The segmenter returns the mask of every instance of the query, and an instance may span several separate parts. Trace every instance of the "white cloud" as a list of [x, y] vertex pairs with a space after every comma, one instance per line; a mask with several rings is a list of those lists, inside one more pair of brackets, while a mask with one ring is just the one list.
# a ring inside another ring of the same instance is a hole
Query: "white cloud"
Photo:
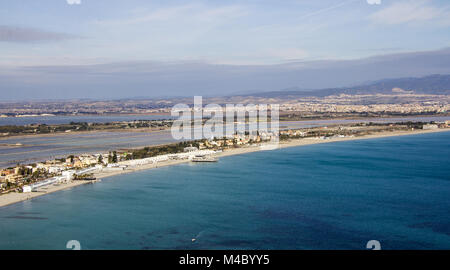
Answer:
[[267, 52], [266, 51], [266, 55], [272, 56], [282, 60], [290, 60], [301, 59], [309, 56], [308, 54], [305, 50], [297, 48], [285, 48], [283, 49], [274, 49]]
[[149, 12], [147, 11], [135, 11], [132, 17], [116, 20], [110, 20], [96, 21], [97, 24], [102, 25], [127, 25], [163, 21], [168, 21], [172, 20], [176, 21], [180, 21], [184, 19], [192, 22], [193, 20], [198, 22], [213, 21], [219, 21], [242, 16], [246, 14], [246, 11], [240, 6], [225, 6], [212, 8], [196, 4], [188, 4], [184, 5], [161, 8]]
[[399, 24], [430, 21], [433, 20], [441, 20], [446, 18], [450, 14], [444, 10], [446, 9], [440, 9], [432, 5], [431, 1], [423, 0], [410, 0], [406, 1], [396, 2], [389, 6], [381, 10], [376, 12], [369, 17], [373, 22], [381, 24], [391, 24], [389, 25]]
[[381, 0], [367, 0], [367, 3], [370, 5], [380, 5], [381, 4]]
[[74, 4], [78, 5], [81, 4], [81, 0], [66, 0], [69, 5], [74, 5]]
[[[361, 0], [349, 0], [347, 1], [340, 2], [337, 4], [332, 6], [328, 6], [326, 7], [301, 16], [302, 20], [303, 19], [311, 17], [314, 17], [323, 13], [326, 13], [340, 8], [346, 5], [356, 2]], [[370, 1], [374, 1], [372, 0], [367, 0]], [[378, 0], [379, 1], [381, 0]]]

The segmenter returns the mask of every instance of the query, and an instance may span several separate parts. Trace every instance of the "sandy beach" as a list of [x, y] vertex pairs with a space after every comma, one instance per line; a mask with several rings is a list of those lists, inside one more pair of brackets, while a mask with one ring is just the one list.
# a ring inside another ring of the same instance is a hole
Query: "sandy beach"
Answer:
[[[404, 131], [382, 132], [363, 136], [325, 139], [310, 138], [289, 140], [281, 142], [275, 147], [279, 149], [282, 148], [309, 145], [321, 143], [329, 143], [336, 142], [357, 140], [379, 138], [396, 136], [400, 136], [450, 131], [450, 129], [439, 129], [435, 130], [426, 130]], [[92, 181], [71, 181], [70, 183], [47, 186], [36, 192], [26, 193], [17, 193], [13, 192], [6, 194], [0, 195], [0, 207], [31, 199], [39, 196], [89, 183], [96, 183]], [[93, 176], [100, 180], [109, 177], [122, 174], [162, 167], [180, 164], [190, 162], [189, 160], [171, 160], [160, 163], [143, 165], [132, 168], [128, 168], [124, 170], [108, 171], [97, 172]], [[266, 150], [265, 146], [249, 146], [247, 147], [243, 147], [225, 150], [216, 154], [218, 158], [227, 156], [243, 154]]]
[[92, 181], [72, 181], [68, 183], [64, 183], [56, 185], [52, 185], [41, 188], [38, 192], [24, 193], [19, 193], [13, 192], [6, 194], [0, 195], [0, 207], [27, 200], [47, 194], [66, 189], [70, 188], [89, 183]]

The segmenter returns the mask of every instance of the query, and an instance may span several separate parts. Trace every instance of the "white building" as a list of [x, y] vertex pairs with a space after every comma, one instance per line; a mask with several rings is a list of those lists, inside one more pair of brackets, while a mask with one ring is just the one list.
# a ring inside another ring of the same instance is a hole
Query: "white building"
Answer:
[[30, 185], [27, 185], [23, 186], [23, 191], [24, 193], [31, 192], [32, 192], [32, 187]]
[[426, 124], [424, 125], [423, 126], [423, 130], [432, 130], [437, 129], [439, 128], [437, 124]]
[[68, 171], [63, 171], [62, 174], [62, 176], [66, 178], [66, 179], [70, 181], [71, 180], [72, 180], [75, 173], [75, 170], [66, 170]]
[[170, 160], [174, 160], [191, 159], [196, 156], [200, 156], [209, 155], [216, 153], [215, 151], [211, 150], [199, 150], [196, 148], [198, 150], [193, 151], [174, 154], [170, 154], [162, 155], [157, 156], [148, 158], [124, 161], [114, 164], [108, 164], [107, 169], [113, 168], [117, 168], [123, 166], [132, 166], [130, 167], [162, 162]]
[[50, 166], [52, 167], [48, 167], [48, 172], [51, 173], [55, 174], [60, 172], [63, 171], [63, 168], [58, 166]]
[[76, 171], [75, 174], [80, 175], [90, 173], [94, 171], [99, 170], [95, 167], [91, 167], [89, 168], [88, 168]]
[[67, 178], [60, 176], [59, 177], [55, 177], [44, 180], [34, 184], [26, 185], [22, 187], [23, 192], [30, 192], [34, 191], [39, 188], [50, 185], [58, 183], [65, 182]]

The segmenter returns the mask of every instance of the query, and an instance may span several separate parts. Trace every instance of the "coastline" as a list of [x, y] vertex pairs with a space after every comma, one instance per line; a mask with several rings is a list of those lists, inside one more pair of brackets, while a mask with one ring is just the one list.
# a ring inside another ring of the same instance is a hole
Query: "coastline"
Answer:
[[63, 183], [56, 186], [55, 185], [49, 186], [44, 189], [44, 191], [33, 192], [27, 193], [19, 193], [13, 192], [6, 194], [0, 195], [0, 207], [6, 206], [12, 204], [28, 200], [32, 200], [30, 199], [58, 191], [67, 189], [81, 185], [89, 183], [93, 183], [90, 181], [80, 181], [76, 180], [78, 181], [72, 181], [68, 183]]
[[[316, 144], [369, 139], [413, 135], [442, 132], [450, 132], [449, 128], [445, 129], [429, 130], [407, 131], [388, 131], [356, 137], [334, 138], [324, 140], [314, 138], [294, 139], [286, 141], [280, 142], [278, 146], [274, 150], [284, 148]], [[68, 183], [48, 186], [42, 191], [27, 193], [17, 193], [13, 192], [8, 194], [0, 195], [0, 208], [5, 206], [24, 201], [47, 194], [62, 190], [94, 182], [92, 181], [84, 181], [76, 180]], [[188, 160], [170, 160], [164, 162], [153, 164], [148, 164], [122, 170], [107, 172], [98, 172], [93, 175], [98, 179], [102, 179], [118, 175], [157, 168], [191, 162]], [[247, 147], [228, 149], [216, 154], [217, 158], [228, 156], [244, 154], [267, 150], [259, 146], [251, 146]]]

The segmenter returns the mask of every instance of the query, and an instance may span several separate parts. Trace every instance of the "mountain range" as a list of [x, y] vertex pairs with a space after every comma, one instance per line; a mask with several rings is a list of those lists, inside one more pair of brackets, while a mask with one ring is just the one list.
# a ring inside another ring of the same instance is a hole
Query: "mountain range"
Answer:
[[450, 75], [443, 75], [437, 74], [428, 76], [416, 78], [406, 78], [388, 79], [380, 80], [361, 85], [348, 87], [336, 88], [329, 88], [314, 90], [304, 90], [297, 88], [290, 88], [277, 91], [261, 92], [242, 95], [240, 96], [249, 96], [269, 98], [282, 97], [305, 97], [309, 96], [320, 97], [343, 94], [354, 95], [377, 94], [403, 94], [411, 93], [418, 94], [445, 95], [450, 95]]

